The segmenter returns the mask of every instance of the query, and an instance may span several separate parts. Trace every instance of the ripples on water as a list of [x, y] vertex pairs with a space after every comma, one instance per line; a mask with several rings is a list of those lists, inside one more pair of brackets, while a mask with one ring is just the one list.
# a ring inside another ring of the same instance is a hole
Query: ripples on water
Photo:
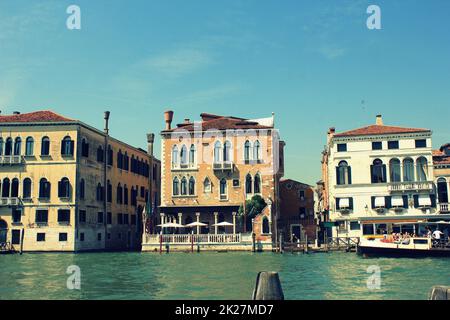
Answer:
[[[203, 253], [199, 254], [177, 253], [172, 254], [130, 253], [87, 253], [83, 254], [40, 254], [6, 255], [0, 256], [0, 299], [211, 299], [250, 299], [254, 287], [257, 271], [279, 271], [286, 299], [426, 299], [432, 285], [450, 285], [450, 259], [398, 259], [380, 258], [364, 259], [352, 253], [283, 254], [265, 253], [258, 254], [246, 253]], [[67, 277], [66, 270], [69, 265], [78, 265], [81, 269], [81, 290], [67, 290], [66, 285]], [[366, 284], [368, 276], [367, 269], [371, 264], [381, 267], [381, 290], [368, 290]]]

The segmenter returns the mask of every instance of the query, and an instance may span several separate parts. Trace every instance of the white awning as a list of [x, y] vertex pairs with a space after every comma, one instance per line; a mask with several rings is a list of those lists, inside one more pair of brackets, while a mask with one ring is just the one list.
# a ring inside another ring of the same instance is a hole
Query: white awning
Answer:
[[385, 198], [383, 197], [376, 197], [375, 200], [375, 207], [379, 208], [378, 207], [382, 208], [380, 207], [385, 207]]
[[403, 200], [404, 199], [400, 196], [393, 196], [392, 199], [392, 206], [397, 207], [402, 207], [404, 205]]
[[419, 206], [428, 207], [432, 206], [431, 205], [431, 199], [429, 195], [421, 194], [419, 196]]
[[345, 208], [349, 208], [350, 207], [349, 198], [341, 198], [339, 202], [339, 207], [343, 209]]

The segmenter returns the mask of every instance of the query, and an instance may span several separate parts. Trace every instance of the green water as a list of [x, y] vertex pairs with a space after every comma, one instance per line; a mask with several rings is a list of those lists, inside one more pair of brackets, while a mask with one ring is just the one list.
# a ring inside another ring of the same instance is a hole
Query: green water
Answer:
[[[250, 299], [257, 272], [266, 270], [279, 271], [286, 299], [426, 299], [429, 290], [434, 284], [450, 285], [450, 259], [399, 259], [377, 258], [365, 259], [353, 253], [284, 254], [264, 253], [259, 254], [245, 253], [205, 253], [197, 254], [177, 253], [173, 254], [125, 253], [89, 253], [85, 254], [40, 254], [6, 255], [0, 256], [0, 299]], [[69, 290], [66, 285], [67, 277], [66, 270], [69, 265], [78, 265], [81, 270], [81, 290]], [[380, 266], [381, 272], [381, 288], [377, 290], [367, 290], [367, 268], [372, 265]]]

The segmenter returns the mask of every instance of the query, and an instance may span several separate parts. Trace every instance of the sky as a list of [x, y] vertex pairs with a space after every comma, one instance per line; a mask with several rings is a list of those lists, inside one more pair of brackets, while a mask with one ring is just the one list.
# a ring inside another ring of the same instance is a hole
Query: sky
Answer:
[[[269, 117], [275, 111], [275, 123], [285, 144], [285, 177], [314, 185], [321, 178], [320, 161], [328, 127], [336, 127], [337, 132], [374, 124], [376, 114], [383, 114], [384, 124], [432, 129], [434, 148], [450, 141], [449, 117], [450, 113], [450, 1], [446, 0], [370, 0], [216, 0], [133, 0], [129, 1], [109, 0], [60, 0], [50, 1], [0, 0], [0, 109], [3, 114], [41, 110], [51, 110], [71, 118], [77, 119], [101, 129], [105, 110], [111, 110], [110, 129], [111, 135], [130, 144], [146, 149], [146, 132], [159, 133], [164, 127], [163, 111], [173, 109], [176, 124], [187, 118], [197, 120], [202, 112], [249, 118]], [[81, 13], [81, 30], [71, 30], [66, 27], [67, 7], [73, 4], [79, 6]], [[368, 18], [367, 7], [373, 4], [381, 8], [381, 30], [368, 30], [366, 23]], [[157, 138], [156, 151], [159, 157], [160, 142]]]

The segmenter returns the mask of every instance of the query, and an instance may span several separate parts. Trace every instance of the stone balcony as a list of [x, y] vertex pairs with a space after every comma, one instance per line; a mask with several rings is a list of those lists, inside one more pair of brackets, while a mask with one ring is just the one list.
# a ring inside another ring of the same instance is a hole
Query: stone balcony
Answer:
[[0, 207], [9, 206], [18, 206], [22, 203], [21, 202], [20, 198], [16, 197], [1, 197], [0, 200]]
[[20, 155], [3, 155], [1, 156], [0, 157], [0, 164], [1, 166], [10, 165], [20, 165], [24, 164], [24, 157]]
[[443, 213], [447, 214], [450, 213], [450, 207], [449, 203], [439, 203], [439, 212], [445, 214]]
[[389, 192], [400, 192], [417, 191], [415, 192], [422, 191], [432, 191], [435, 184], [431, 181], [421, 181], [419, 182], [400, 182], [390, 183], [388, 184], [388, 188]]

